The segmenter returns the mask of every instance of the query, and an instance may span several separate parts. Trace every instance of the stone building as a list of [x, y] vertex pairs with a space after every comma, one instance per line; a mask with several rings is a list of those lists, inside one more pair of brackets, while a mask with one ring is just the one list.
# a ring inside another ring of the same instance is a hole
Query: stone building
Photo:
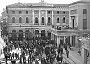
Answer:
[[6, 8], [8, 19], [7, 18], [9, 29], [9, 34], [10, 38], [12, 36], [14, 38], [18, 37], [18, 38], [20, 37], [22, 39], [24, 37], [28, 38], [29, 37], [33, 34], [35, 34], [39, 36], [47, 36], [51, 37], [51, 29], [52, 25], [68, 25], [69, 23], [69, 5], [67, 4], [51, 4], [47, 3], [42, 0], [40, 1], [42, 2], [36, 3], [19, 3], [21, 2], [13, 4], [6, 6]]

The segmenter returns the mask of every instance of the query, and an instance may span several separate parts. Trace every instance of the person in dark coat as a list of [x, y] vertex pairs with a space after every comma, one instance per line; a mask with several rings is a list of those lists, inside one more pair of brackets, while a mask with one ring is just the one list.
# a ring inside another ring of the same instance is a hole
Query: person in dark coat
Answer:
[[69, 52], [70, 51], [66, 50], [67, 58], [69, 58]]

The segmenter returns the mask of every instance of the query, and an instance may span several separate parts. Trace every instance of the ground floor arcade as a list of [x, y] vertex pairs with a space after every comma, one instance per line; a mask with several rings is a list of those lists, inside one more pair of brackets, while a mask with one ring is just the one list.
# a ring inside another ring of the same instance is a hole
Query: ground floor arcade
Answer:
[[78, 35], [75, 33], [70, 34], [72, 33], [70, 33], [66, 34], [68, 33], [63, 33], [57, 34], [56, 32], [56, 34], [52, 32], [51, 34], [51, 38], [53, 41], [54, 39], [57, 44], [58, 47], [60, 45], [58, 44], [68, 43], [66, 44], [71, 44], [71, 46], [75, 46], [78, 47], [79, 46], [78, 39]]

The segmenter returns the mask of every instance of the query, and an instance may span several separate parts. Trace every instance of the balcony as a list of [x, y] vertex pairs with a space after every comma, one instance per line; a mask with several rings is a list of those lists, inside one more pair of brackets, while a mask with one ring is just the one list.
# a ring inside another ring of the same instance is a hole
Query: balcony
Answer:
[[34, 23], [34, 25], [39, 25], [39, 23]]
[[41, 25], [45, 25], [45, 23], [41, 23]]
[[47, 23], [48, 26], [52, 25], [52, 23]]

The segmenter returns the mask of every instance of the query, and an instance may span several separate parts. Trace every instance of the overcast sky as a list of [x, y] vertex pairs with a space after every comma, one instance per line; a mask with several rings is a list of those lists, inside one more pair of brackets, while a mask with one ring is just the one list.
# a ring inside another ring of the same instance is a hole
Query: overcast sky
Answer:
[[[8, 5], [15, 3], [18, 3], [20, 1], [22, 3], [37, 3], [41, 1], [42, 0], [0, 0], [0, 17], [1, 15], [2, 10], [3, 12], [3, 8], [4, 8]], [[65, 4], [68, 4], [79, 0], [44, 0], [45, 2], [50, 3]]]

